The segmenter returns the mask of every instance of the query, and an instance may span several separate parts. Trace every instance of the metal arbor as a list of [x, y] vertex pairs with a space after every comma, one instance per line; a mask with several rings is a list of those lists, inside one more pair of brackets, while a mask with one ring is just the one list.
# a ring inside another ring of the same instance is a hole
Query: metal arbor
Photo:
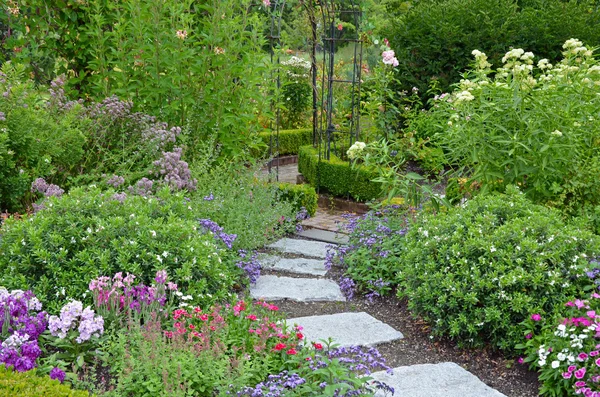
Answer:
[[[299, 0], [309, 16], [311, 28], [310, 46], [311, 68], [313, 137], [313, 146], [319, 149], [319, 159], [330, 159], [331, 152], [350, 147], [360, 137], [360, 93], [363, 44], [360, 29], [362, 15], [358, 0]], [[280, 73], [280, 57], [276, 50], [281, 46], [281, 21], [287, 0], [274, 0], [271, 6], [271, 21], [269, 38], [271, 53], [271, 61], [277, 66], [274, 78], [278, 91], [281, 86]], [[350, 68], [346, 67], [345, 76], [336, 71], [336, 51], [344, 45], [351, 46], [353, 56]], [[275, 122], [270, 141], [270, 156], [279, 151], [280, 111], [277, 106]], [[336, 92], [343, 90], [342, 85], [349, 86], [350, 98], [344, 109], [342, 118], [336, 117], [335, 112], [340, 110], [343, 104], [338, 103]], [[343, 28], [348, 25], [352, 25], [354, 29]], [[320, 70], [317, 63], [321, 64]]]

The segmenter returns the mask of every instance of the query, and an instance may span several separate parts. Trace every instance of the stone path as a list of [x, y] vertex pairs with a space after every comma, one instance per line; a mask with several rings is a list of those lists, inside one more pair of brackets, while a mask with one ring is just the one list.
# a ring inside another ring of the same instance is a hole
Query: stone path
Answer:
[[[325, 278], [327, 272], [324, 262], [328, 244], [323, 241], [335, 242], [336, 235], [316, 235], [311, 236], [322, 241], [302, 240], [298, 238], [285, 238], [266, 247], [276, 251], [271, 255], [261, 258], [265, 268], [274, 271], [297, 274], [298, 277], [263, 275], [250, 290], [252, 298], [270, 301], [287, 300], [302, 302], [320, 301], [337, 302], [345, 300], [339, 286], [333, 281]], [[483, 383], [478, 378], [455, 363], [440, 363], [414, 365], [395, 368], [391, 375], [384, 371], [371, 375], [376, 380], [383, 381], [395, 389], [394, 396], [405, 397], [507, 397]], [[334, 314], [292, 318], [287, 320], [288, 325], [301, 325], [307, 341], [317, 341], [333, 339], [333, 343], [343, 346], [359, 345], [370, 346], [402, 339], [402, 333], [364, 312]], [[305, 233], [303, 237], [312, 237]]]

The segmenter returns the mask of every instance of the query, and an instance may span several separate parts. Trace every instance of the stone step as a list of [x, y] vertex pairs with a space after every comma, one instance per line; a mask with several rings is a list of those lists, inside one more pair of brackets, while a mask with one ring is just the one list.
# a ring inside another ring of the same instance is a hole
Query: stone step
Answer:
[[313, 228], [312, 229], [308, 229], [295, 233], [299, 236], [311, 239], [328, 243], [337, 244], [346, 244], [349, 242], [349, 238], [347, 235], [333, 232], [331, 231]]
[[266, 256], [259, 259], [263, 268], [300, 274], [305, 274], [317, 276], [324, 276], [327, 272], [327, 270], [322, 259], [292, 258], [284, 258], [276, 256]]
[[251, 286], [250, 291], [252, 298], [257, 299], [263, 299], [267, 301], [272, 301], [288, 299], [289, 300], [302, 302], [323, 301], [345, 301], [345, 298], [337, 284], [331, 280], [323, 279], [282, 277], [276, 276], [267, 275], [259, 277], [255, 285]]
[[[391, 375], [384, 371], [374, 373], [370, 376], [375, 380], [383, 382], [394, 389], [394, 396], [409, 397], [506, 397], [505, 395], [481, 382], [477, 377], [451, 361], [437, 364], [423, 364], [394, 368]], [[374, 396], [382, 397], [386, 394], [379, 390]]]
[[302, 255], [309, 257], [321, 258], [325, 259], [328, 244], [323, 242], [305, 240], [285, 238], [266, 246], [284, 253]]
[[330, 315], [313, 316], [293, 318], [287, 320], [288, 325], [298, 324], [303, 327], [303, 331], [305, 338], [308, 342], [318, 342], [322, 340], [326, 340], [331, 337], [335, 344], [342, 346], [350, 346], [354, 345], [369, 346], [373, 346], [382, 343], [389, 342], [403, 338], [403, 334], [395, 329], [364, 312], [354, 312], [350, 313], [341, 313]]

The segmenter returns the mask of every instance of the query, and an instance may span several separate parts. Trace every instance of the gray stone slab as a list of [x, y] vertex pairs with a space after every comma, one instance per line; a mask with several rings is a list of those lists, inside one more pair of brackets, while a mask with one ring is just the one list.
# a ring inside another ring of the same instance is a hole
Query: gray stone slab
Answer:
[[272, 248], [284, 253], [303, 255], [308, 257], [325, 258], [328, 244], [324, 242], [284, 238], [276, 242], [267, 246], [268, 248]]
[[255, 285], [250, 288], [251, 296], [256, 299], [263, 299], [269, 301], [281, 300], [286, 299], [303, 302], [318, 301], [345, 301], [345, 298], [337, 284], [330, 280], [324, 279], [300, 278], [282, 277], [266, 275], [260, 277]]
[[303, 327], [303, 332], [307, 341], [312, 342], [317, 342], [320, 340], [327, 340], [330, 336], [335, 343], [344, 346], [360, 345], [363, 346], [373, 346], [378, 344], [392, 341], [403, 338], [402, 333], [364, 312], [359, 312], [355, 313], [341, 313], [330, 315], [313, 316], [294, 318], [287, 320], [289, 325], [297, 324]]
[[314, 229], [307, 229], [297, 233], [296, 234], [302, 237], [308, 238], [328, 243], [339, 244], [346, 244], [349, 242], [349, 238], [347, 235], [333, 232], [331, 231], [312, 228]]
[[[385, 370], [371, 374], [374, 379], [385, 383], [394, 388], [394, 396], [407, 397], [506, 397], [505, 395], [481, 382], [477, 377], [451, 361], [437, 364], [424, 364], [401, 367], [393, 369], [393, 375], [388, 374]], [[384, 393], [378, 391], [374, 396], [383, 397]]]
[[301, 274], [306, 274], [318, 276], [323, 276], [327, 273], [327, 269], [325, 267], [323, 259], [292, 258], [284, 258], [276, 256], [267, 256], [259, 259], [262, 266], [266, 269], [291, 272]]

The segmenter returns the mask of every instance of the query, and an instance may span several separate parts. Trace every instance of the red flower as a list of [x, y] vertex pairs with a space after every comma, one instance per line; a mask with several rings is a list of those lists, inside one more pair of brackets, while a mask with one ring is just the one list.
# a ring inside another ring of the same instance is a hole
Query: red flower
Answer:
[[297, 333], [296, 335], [299, 340], [302, 340], [304, 337], [305, 336], [301, 333]]
[[286, 345], [282, 343], [278, 343], [274, 348], [275, 351], [280, 351], [286, 348]]
[[297, 351], [293, 348], [289, 349], [287, 352], [287, 354], [292, 355], [293, 355], [297, 354]]
[[254, 314], [246, 316], [246, 318], [251, 320], [252, 321], [258, 320], [257, 319], [256, 315], [252, 315]]
[[270, 305], [269, 308], [272, 311], [277, 311], [280, 309], [275, 305]]
[[305, 360], [307, 361], [311, 361], [311, 357], [306, 357]]
[[317, 350], [321, 350], [323, 348], [322, 344], [318, 343], [313, 343], [314, 348]]
[[206, 314], [202, 314], [200, 317], [201, 320], [203, 321], [207, 321], [208, 319], [208, 315]]
[[195, 329], [195, 325], [191, 324], [187, 327], [191, 330], [194, 330]]
[[176, 322], [175, 324], [174, 322], [174, 327], [178, 329], [182, 327], [182, 324], [180, 322]]
[[338, 23], [337, 29], [340, 31], [344, 30], [343, 29], [343, 25], [340, 23], [339, 25]]

